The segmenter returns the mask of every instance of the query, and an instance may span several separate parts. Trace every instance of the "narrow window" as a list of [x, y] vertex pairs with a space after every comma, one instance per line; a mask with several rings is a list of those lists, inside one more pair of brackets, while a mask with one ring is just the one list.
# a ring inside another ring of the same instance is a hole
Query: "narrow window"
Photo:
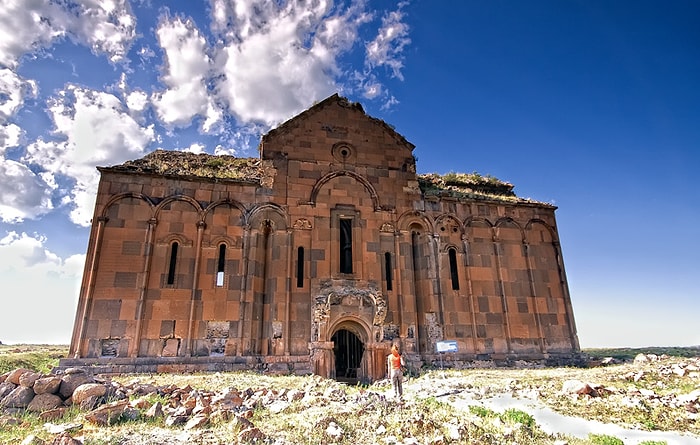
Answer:
[[167, 285], [173, 285], [175, 280], [176, 265], [177, 259], [178, 248], [179, 246], [177, 242], [174, 242], [171, 247], [171, 250], [169, 266], [167, 280]]
[[226, 245], [222, 243], [219, 247], [219, 254], [217, 266], [216, 283], [216, 287], [222, 287], [224, 283], [224, 272], [226, 257]]
[[297, 287], [302, 289], [304, 282], [303, 283], [304, 268], [304, 248], [300, 246], [297, 252], [297, 271], [296, 269]]
[[391, 259], [391, 255], [388, 251], [384, 254], [385, 264], [385, 269], [386, 285], [387, 291], [391, 291], [392, 289], [392, 274]]
[[340, 219], [340, 273], [349, 274], [353, 274], [352, 267], [352, 219], [346, 219]]
[[456, 251], [453, 247], [448, 250], [451, 277], [452, 289], [455, 290], [459, 290], [459, 283], [457, 265]]

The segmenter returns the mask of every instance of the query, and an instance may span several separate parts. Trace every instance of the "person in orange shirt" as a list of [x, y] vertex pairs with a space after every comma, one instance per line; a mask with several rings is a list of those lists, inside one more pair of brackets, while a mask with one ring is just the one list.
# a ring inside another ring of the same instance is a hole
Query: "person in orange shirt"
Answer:
[[399, 353], [398, 346], [394, 344], [391, 349], [391, 354], [387, 357], [388, 375], [393, 387], [395, 397], [399, 400], [401, 400], [403, 391], [402, 385], [403, 375], [402, 367], [405, 366], [404, 359]]

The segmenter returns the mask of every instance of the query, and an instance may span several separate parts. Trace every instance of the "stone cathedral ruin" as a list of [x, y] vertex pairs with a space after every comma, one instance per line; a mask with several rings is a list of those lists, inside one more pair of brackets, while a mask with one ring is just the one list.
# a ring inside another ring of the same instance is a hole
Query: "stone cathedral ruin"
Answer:
[[[413, 145], [386, 123], [365, 114], [361, 105], [334, 94], [262, 136], [257, 159], [159, 150], [121, 165], [98, 168], [101, 175], [70, 351], [60, 366], [90, 366], [101, 372], [217, 371], [255, 369], [279, 373], [317, 374], [330, 378], [370, 381], [385, 377], [385, 357], [396, 342], [413, 366], [442, 362], [457, 367], [483, 360], [507, 363], [522, 359], [557, 365], [575, 360], [580, 351], [556, 225], [555, 206], [516, 197], [511, 184], [476, 174], [417, 174]], [[447, 353], [438, 351], [441, 343], [452, 346]]]

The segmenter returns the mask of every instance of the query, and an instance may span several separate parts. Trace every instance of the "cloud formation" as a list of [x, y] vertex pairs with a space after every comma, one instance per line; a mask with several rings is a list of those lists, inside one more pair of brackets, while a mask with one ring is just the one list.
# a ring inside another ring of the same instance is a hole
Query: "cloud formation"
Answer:
[[[6, 343], [23, 342], [38, 342], [66, 343], [70, 340], [65, 333], [69, 333], [74, 317], [81, 275], [85, 259], [85, 255], [75, 255], [62, 259], [45, 247], [46, 238], [25, 233], [10, 232], [0, 239], [0, 279], [3, 283], [3, 294], [13, 297], [3, 299], [3, 313], [8, 314], [24, 314], [31, 310], [31, 317], [4, 317], [1, 341]], [[64, 295], [75, 295], [74, 301], [67, 301], [62, 298], [55, 298]], [[34, 292], [27, 292], [28, 287]], [[38, 308], [42, 310], [32, 310]]]
[[[393, 11], [373, 11], [366, 0], [335, 4], [329, 1], [210, 0], [208, 21], [196, 23], [194, 19], [166, 4], [160, 9], [149, 2], [83, 0], [8, 0], [0, 10], [0, 184], [0, 218], [7, 223], [20, 223], [26, 219], [40, 218], [58, 209], [68, 209], [71, 222], [85, 227], [92, 216], [98, 176], [95, 166], [118, 164], [160, 147], [233, 154], [257, 145], [259, 135], [334, 92], [355, 93], [390, 106], [397, 102], [382, 83], [382, 71], [402, 80], [402, 53], [409, 42], [403, 2]], [[87, 65], [72, 61], [74, 78], [65, 78], [58, 88], [42, 90], [43, 79], [25, 79], [18, 72], [28, 60], [50, 60], [52, 47], [67, 41], [89, 49], [94, 58], [105, 60], [113, 66], [112, 80], [86, 83], [81, 81]], [[37, 121], [25, 113], [28, 98], [32, 100], [32, 113], [42, 113], [53, 127], [44, 132], [27, 130], [23, 124]], [[140, 25], [138, 12], [147, 9], [158, 11], [157, 21], [151, 26]], [[370, 42], [364, 41], [363, 35], [376, 35]], [[211, 139], [197, 141], [194, 133]]]

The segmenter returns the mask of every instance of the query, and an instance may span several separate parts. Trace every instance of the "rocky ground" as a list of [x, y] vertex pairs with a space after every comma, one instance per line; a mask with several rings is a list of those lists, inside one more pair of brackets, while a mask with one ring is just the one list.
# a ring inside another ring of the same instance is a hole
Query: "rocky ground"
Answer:
[[641, 354], [633, 362], [619, 363], [610, 359], [593, 368], [431, 370], [406, 380], [404, 399], [396, 401], [386, 380], [370, 386], [350, 386], [315, 376], [272, 376], [249, 373], [225, 373], [202, 375], [147, 375], [112, 377], [93, 376], [79, 368], [60, 375], [49, 375], [19, 368], [0, 376], [0, 444], [173, 444], [235, 444], [239, 443], [292, 444], [431, 444], [469, 443], [490, 444], [512, 443], [523, 444], [700, 444], [700, 426], [697, 421], [700, 407], [700, 358], [681, 358]]

